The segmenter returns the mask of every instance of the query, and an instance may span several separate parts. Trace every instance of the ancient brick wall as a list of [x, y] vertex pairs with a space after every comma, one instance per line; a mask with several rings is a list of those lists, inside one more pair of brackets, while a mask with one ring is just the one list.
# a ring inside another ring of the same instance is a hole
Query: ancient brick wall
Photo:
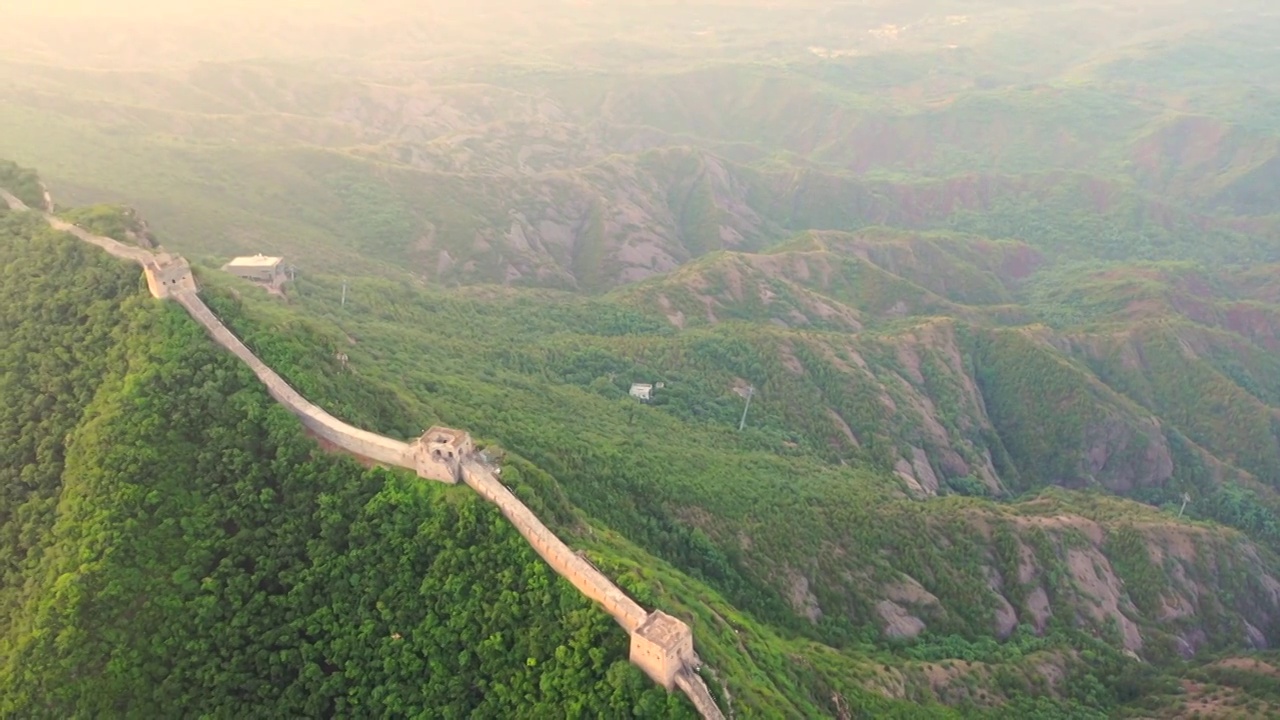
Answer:
[[632, 632], [643, 623], [648, 614], [641, 606], [624, 593], [610, 580], [570, 548], [553, 533], [488, 470], [475, 463], [469, 463], [463, 467], [463, 480], [486, 500], [493, 502], [546, 562], [585, 595], [600, 604], [627, 632]]
[[194, 319], [206, 328], [215, 341], [230, 351], [248, 366], [266, 386], [271, 396], [302, 420], [303, 424], [319, 436], [345, 450], [381, 463], [413, 469], [413, 464], [407, 443], [384, 437], [355, 427], [341, 421], [307, 400], [260, 360], [232, 333], [213, 314], [195, 293], [184, 292], [173, 295], [174, 299], [186, 309]]
[[[598, 603], [634, 638], [636, 631], [649, 618], [649, 613], [620, 589], [607, 577], [578, 555], [553, 533], [486, 468], [476, 463], [466, 463], [463, 468], [463, 480], [485, 499], [494, 503], [542, 558], [559, 574], [567, 579], [584, 595]], [[688, 696], [702, 716], [708, 720], [722, 720], [723, 716], [701, 677], [696, 674], [686, 665], [674, 673], [674, 685]], [[685, 636], [680, 644], [679, 654], [683, 660], [696, 662], [690, 638]], [[653, 668], [641, 667], [657, 682], [665, 686], [670, 681], [665, 677], [654, 677]]]
[[88, 243], [99, 247], [114, 256], [132, 261], [144, 266], [149, 262], [154, 262], [157, 256], [145, 249], [125, 244], [111, 238], [95, 235], [73, 224], [60, 219], [54, 216], [46, 214], [46, 218], [50, 225], [55, 229], [67, 232]]
[[688, 696], [701, 716], [706, 720], [722, 720], [724, 716], [702, 678], [687, 668], [683, 668], [675, 677], [675, 686]]

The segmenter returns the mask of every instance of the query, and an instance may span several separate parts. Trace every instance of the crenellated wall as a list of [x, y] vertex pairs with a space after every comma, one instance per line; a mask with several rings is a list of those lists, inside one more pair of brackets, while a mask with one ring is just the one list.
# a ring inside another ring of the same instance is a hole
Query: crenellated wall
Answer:
[[300, 419], [306, 427], [320, 437], [347, 451], [392, 466], [415, 469], [409, 443], [391, 439], [357, 428], [339, 420], [307, 400], [260, 360], [215, 316], [194, 292], [181, 292], [171, 295], [199, 323], [206, 328], [215, 341], [230, 351], [248, 366], [266, 386], [270, 395]]
[[53, 228], [70, 234], [90, 244], [100, 247], [111, 255], [132, 261], [144, 266], [149, 262], [156, 262], [156, 255], [144, 249], [122, 243], [111, 238], [95, 235], [75, 225], [47, 213], [43, 213], [46, 219]]
[[[114, 256], [138, 263], [143, 269], [153, 297], [174, 299], [221, 345], [246, 364], [265, 385], [270, 395], [299, 419], [313, 433], [337, 447], [386, 465], [413, 470], [423, 477], [449, 482], [460, 479], [497, 507], [546, 562], [587, 597], [601, 605], [632, 637], [632, 661], [670, 691], [674, 686], [686, 693], [704, 718], [719, 720], [723, 717], [702, 680], [693, 670], [699, 662], [693, 653], [691, 631], [684, 622], [660, 612], [649, 613], [596, 568], [557, 537], [484, 466], [474, 460], [470, 439], [463, 432], [436, 427], [412, 444], [371, 433], [342, 422], [302, 396], [262, 361], [212, 313], [198, 295], [198, 288], [185, 259], [136, 247], [98, 236], [44, 212], [48, 224], [100, 248]], [[462, 451], [437, 468], [432, 455], [435, 433], [456, 433], [456, 437], [441, 445]], [[28, 209], [20, 200], [0, 188], [0, 195], [14, 211]], [[646, 633], [645, 628], [653, 628], [655, 619], [663, 625], [660, 633]]]
[[687, 695], [703, 718], [720, 720], [724, 717], [717, 704], [701, 677], [695, 674], [687, 668], [683, 668], [675, 677], [675, 686]]
[[553, 533], [485, 467], [473, 462], [463, 466], [463, 481], [486, 499], [495, 504], [545, 561], [561, 575], [570, 581], [580, 592], [600, 604], [629, 633], [634, 632], [649, 615], [641, 606], [624, 593], [610, 580], [570, 548]]
[[189, 265], [184, 258], [161, 254], [155, 256], [155, 260], [149, 260], [142, 264], [150, 293], [158, 299], [164, 299], [184, 292], [194, 294], [198, 289]]

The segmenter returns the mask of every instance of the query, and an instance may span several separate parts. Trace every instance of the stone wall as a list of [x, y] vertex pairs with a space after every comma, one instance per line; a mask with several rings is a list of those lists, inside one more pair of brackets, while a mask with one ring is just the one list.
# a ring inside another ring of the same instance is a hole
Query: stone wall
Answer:
[[693, 647], [691, 630], [687, 624], [657, 609], [648, 615], [646, 621], [631, 633], [630, 661], [642, 669], [654, 680], [669, 690], [673, 689], [677, 673], [688, 667], [696, 667], [700, 664]]
[[[552, 532], [484, 466], [473, 461], [463, 465], [463, 480], [485, 499], [497, 505], [503, 514], [547, 563], [559, 574], [570, 581], [579, 592], [601, 605], [630, 635], [634, 649], [637, 641], [637, 632], [652, 616], [619, 588], [607, 577], [563, 542]], [[681, 631], [670, 645], [660, 640], [662, 655], [682, 664], [678, 669], [669, 668], [662, 664], [636, 663], [656, 682], [671, 690], [673, 685], [688, 696], [702, 717], [708, 720], [723, 720], [723, 716], [701, 677], [694, 673], [689, 664], [699, 664], [692, 647], [692, 636], [686, 624], [663, 613], [654, 612], [680, 626]]]
[[701, 716], [707, 720], [723, 720], [724, 716], [702, 678], [687, 668], [683, 668], [675, 677], [675, 686], [688, 696]]
[[415, 468], [419, 476], [455, 485], [462, 480], [462, 466], [471, 459], [475, 452], [474, 445], [468, 433], [435, 425], [410, 445]]
[[542, 558], [558, 573], [567, 579], [582, 593], [599, 604], [630, 634], [644, 622], [648, 614], [641, 606], [624, 593], [610, 580], [583, 558], [578, 555], [553, 533], [486, 468], [474, 462], [464, 465], [463, 480], [485, 499], [495, 504]]
[[144, 266], [149, 262], [154, 263], [157, 259], [155, 255], [146, 249], [124, 244], [111, 238], [95, 235], [73, 224], [46, 213], [45, 218], [54, 229], [67, 232], [88, 243], [101, 248], [113, 256], [132, 261]]
[[272, 397], [301, 419], [304, 425], [320, 437], [347, 451], [392, 466], [414, 469], [409, 444], [381, 436], [355, 427], [341, 421], [307, 400], [260, 360], [232, 333], [222, 323], [193, 292], [174, 293], [173, 298], [186, 309], [197, 322], [204, 326], [216, 342], [233, 353], [251, 369], [266, 386]]
[[[362, 430], [339, 420], [304, 398], [261, 361], [216, 317], [196, 294], [197, 288], [189, 266], [184, 258], [151, 251], [121, 243], [111, 238], [96, 235], [45, 212], [44, 218], [55, 229], [64, 231], [117, 257], [142, 265], [152, 296], [159, 298], [173, 298], [225, 348], [229, 350], [250, 368], [266, 386], [272, 397], [301, 419], [304, 425], [320, 437], [347, 451], [388, 465], [415, 469], [408, 444]], [[27, 206], [8, 192], [0, 189], [0, 196], [13, 210], [28, 210]]]
[[14, 211], [22, 211], [30, 209], [19, 199], [8, 192], [0, 188], [0, 196], [6, 203], [9, 208]]

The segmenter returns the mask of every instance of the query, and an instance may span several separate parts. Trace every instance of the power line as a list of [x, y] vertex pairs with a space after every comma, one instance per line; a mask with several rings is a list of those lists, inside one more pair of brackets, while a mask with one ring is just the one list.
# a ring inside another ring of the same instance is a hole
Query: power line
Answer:
[[747, 392], [746, 404], [742, 415], [738, 429], [741, 432], [744, 428], [747, 415], [754, 392], [753, 386], [749, 386]]

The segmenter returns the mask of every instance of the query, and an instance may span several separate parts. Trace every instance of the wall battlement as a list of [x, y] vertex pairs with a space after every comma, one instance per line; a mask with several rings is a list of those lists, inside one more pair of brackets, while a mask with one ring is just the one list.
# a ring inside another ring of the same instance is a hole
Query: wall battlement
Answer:
[[165, 252], [154, 256], [154, 260], [149, 260], [143, 264], [144, 273], [152, 296], [159, 299], [164, 299], [180, 292], [195, 292], [197, 287], [189, 265], [185, 259], [179, 256], [171, 256]]
[[439, 426], [431, 428], [412, 444], [411, 450], [413, 466], [419, 476], [452, 484], [456, 484], [463, 480], [463, 464], [474, 456], [475, 450], [470, 436], [464, 432]]
[[686, 667], [697, 667], [699, 663], [693, 649], [692, 634], [689, 625], [657, 609], [648, 615], [644, 622], [631, 633], [630, 660], [668, 690], [674, 689], [677, 674]]
[[[187, 261], [180, 256], [152, 252], [90, 233], [44, 212], [49, 224], [118, 257], [141, 265], [152, 296], [161, 299], [173, 299], [222, 346], [247, 365], [265, 385], [271, 397], [300, 419], [304, 426], [334, 446], [385, 465], [413, 470], [421, 477], [453, 484], [463, 482], [496, 506], [547, 563], [584, 595], [601, 605], [631, 636], [631, 661], [669, 691], [676, 687], [687, 694], [704, 719], [724, 720], [701, 677], [694, 672], [701, 664], [693, 650], [692, 633], [687, 623], [660, 611], [649, 613], [551, 531], [477, 459], [471, 437], [463, 431], [436, 426], [411, 443], [384, 437], [342, 422], [302, 396], [261, 360], [213, 314], [198, 295], [198, 287]], [[27, 205], [0, 188], [0, 195], [13, 210], [27, 210]]]
[[584, 559], [579, 556], [553, 533], [512, 493], [501, 483], [489, 469], [474, 461], [463, 466], [463, 480], [485, 499], [495, 504], [542, 558], [584, 594], [601, 605], [630, 634], [644, 622], [648, 614], [641, 606], [624, 593], [610, 580]]
[[391, 439], [357, 428], [339, 420], [306, 399], [263, 362], [217, 318], [194, 292], [184, 291], [175, 293], [171, 297], [186, 309], [191, 316], [209, 332], [213, 339], [245, 363], [266, 386], [270, 395], [299, 419], [312, 432], [341, 449], [386, 465], [411, 469], [415, 469], [410, 459], [410, 447], [408, 443]]

